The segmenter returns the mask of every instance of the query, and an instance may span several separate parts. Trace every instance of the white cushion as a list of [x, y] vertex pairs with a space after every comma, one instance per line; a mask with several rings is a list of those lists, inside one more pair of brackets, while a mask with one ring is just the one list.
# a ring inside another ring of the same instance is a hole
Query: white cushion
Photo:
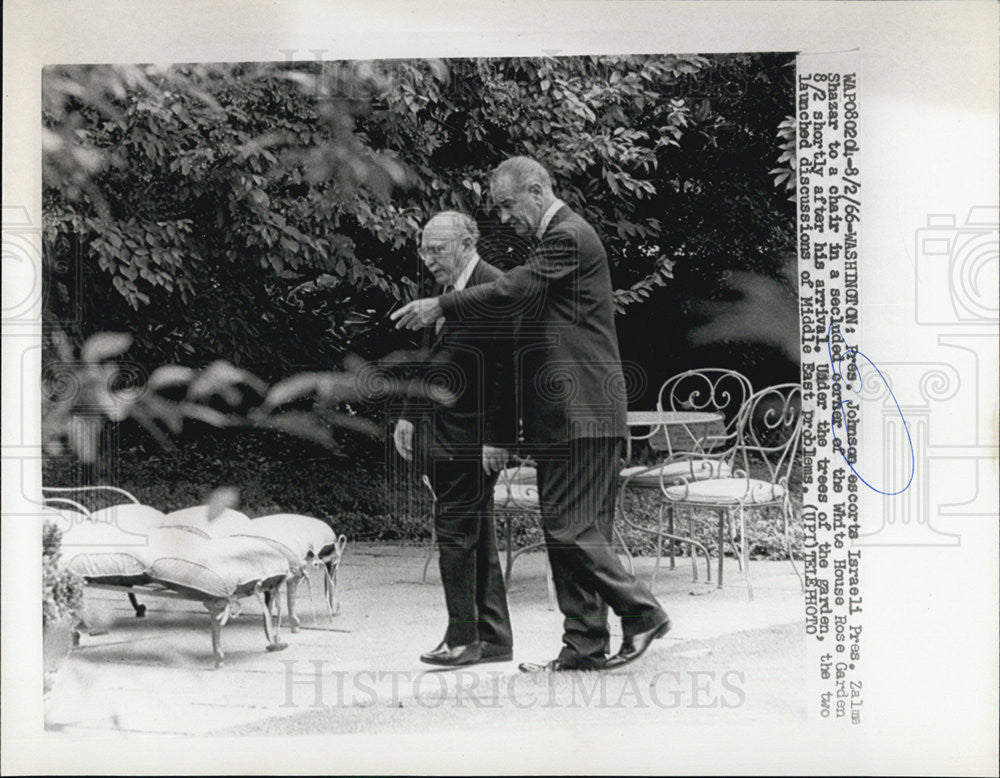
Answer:
[[115, 524], [89, 521], [72, 526], [63, 536], [63, 554], [69, 569], [91, 581], [125, 584], [156, 583], [170, 589], [199, 597], [228, 599], [251, 593], [256, 584], [283, 578], [291, 572], [286, 556], [267, 540], [251, 537], [228, 537], [212, 539], [196, 528], [185, 526], [149, 529], [141, 536], [127, 532]]
[[62, 552], [68, 568], [72, 571], [88, 579], [128, 578], [148, 580], [148, 571], [158, 557], [165, 553], [176, 553], [192, 543], [204, 542], [207, 538], [179, 530], [152, 529], [142, 535], [130, 534], [113, 524], [86, 522], [74, 526], [63, 535]]
[[761, 504], [781, 501], [785, 493], [783, 486], [756, 479], [734, 478], [704, 480], [670, 487], [665, 490], [668, 497], [673, 500], [702, 503], [743, 504]]
[[153, 529], [159, 528], [165, 515], [164, 513], [150, 506], [132, 503], [113, 506], [99, 510], [91, 514], [91, 522], [98, 524], [112, 524], [129, 533], [142, 535]]
[[63, 560], [70, 571], [88, 579], [115, 578], [142, 578], [152, 562], [148, 551], [148, 546], [134, 544], [130, 547], [110, 545], [67, 545], [63, 544]]
[[522, 466], [504, 469], [497, 483], [508, 482], [515, 484], [537, 484], [537, 468], [529, 466]]
[[284, 555], [293, 569], [299, 569], [306, 563], [319, 556], [325, 550], [337, 543], [336, 533], [326, 523], [316, 518], [293, 514], [276, 514], [251, 520], [234, 532], [234, 536], [244, 536], [260, 538], [269, 542]]
[[539, 498], [538, 487], [534, 484], [512, 483], [508, 485], [501, 481], [497, 481], [494, 492], [494, 509], [509, 510], [535, 510], [539, 508]]
[[130, 533], [113, 523], [84, 520], [63, 528], [62, 541], [61, 545], [64, 556], [81, 551], [89, 551], [109, 549], [118, 550], [124, 547], [146, 547], [149, 543], [149, 532], [139, 533]]
[[530, 511], [539, 509], [539, 497], [537, 483], [537, 468], [523, 465], [506, 469], [501, 472], [494, 489], [494, 508], [502, 510], [523, 510]]
[[208, 505], [200, 505], [171, 512], [162, 517], [160, 526], [182, 526], [196, 528], [212, 538], [220, 538], [240, 533], [251, 521], [247, 515], [239, 511], [227, 508], [222, 510], [220, 514], [213, 519], [208, 519]]
[[682, 480], [703, 480], [713, 478], [728, 478], [732, 471], [728, 463], [712, 459], [691, 459], [653, 467], [635, 466], [623, 469], [620, 473], [620, 480], [629, 479], [629, 486], [658, 488], [662, 479], [665, 484]]
[[176, 533], [189, 535], [191, 541], [179, 544], [171, 553], [165, 549], [157, 549], [163, 554], [154, 561], [147, 573], [152, 580], [177, 590], [215, 598], [227, 599], [251, 593], [257, 583], [284, 578], [290, 573], [290, 567], [284, 555], [264, 540], [250, 537], [231, 537], [205, 540], [189, 533]]

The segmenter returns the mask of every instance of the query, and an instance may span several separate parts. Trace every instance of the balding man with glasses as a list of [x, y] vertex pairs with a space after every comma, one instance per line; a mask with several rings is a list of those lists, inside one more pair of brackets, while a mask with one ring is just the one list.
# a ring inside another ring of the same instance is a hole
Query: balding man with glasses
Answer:
[[[426, 663], [448, 667], [512, 660], [512, 637], [504, 582], [498, 554], [493, 513], [493, 489], [508, 457], [505, 448], [516, 444], [511, 367], [512, 348], [506, 323], [485, 318], [467, 323], [441, 318], [425, 330], [424, 345], [430, 354], [428, 369], [456, 399], [450, 407], [407, 402], [393, 434], [396, 449], [407, 461], [416, 461], [425, 468], [437, 498], [434, 519], [439, 551], [439, 565], [448, 613], [448, 624], [442, 643], [419, 658]], [[423, 229], [420, 257], [442, 290], [462, 290], [497, 279], [502, 271], [480, 259], [476, 250], [478, 230], [473, 218], [451, 211], [436, 214]]]

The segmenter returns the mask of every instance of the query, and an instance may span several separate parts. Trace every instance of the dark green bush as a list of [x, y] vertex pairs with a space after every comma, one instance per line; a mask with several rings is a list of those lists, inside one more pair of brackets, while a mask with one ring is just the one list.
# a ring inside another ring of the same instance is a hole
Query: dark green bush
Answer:
[[[636, 362], [650, 378], [635, 394], [647, 392], [689, 358], [685, 337], [704, 315], [688, 309], [700, 298], [732, 301], [731, 271], [750, 271], [781, 281], [783, 253], [794, 246], [794, 207], [787, 199], [788, 116], [794, 109], [794, 54], [657, 55], [304, 63], [235, 63], [172, 66], [52, 66], [42, 72], [43, 124], [52, 139], [43, 156], [43, 247], [46, 266], [45, 316], [63, 323], [75, 346], [97, 331], [130, 332], [134, 340], [127, 357], [148, 369], [171, 362], [199, 367], [221, 357], [271, 382], [302, 370], [329, 370], [351, 352], [373, 359], [416, 343], [410, 334], [396, 332], [385, 313], [427, 279], [416, 252], [421, 224], [435, 211], [459, 207], [481, 223], [483, 258], [504, 265], [523, 257], [524, 243], [497, 224], [487, 199], [489, 170], [512, 153], [536, 156], [551, 169], [559, 194], [594, 226], [608, 250], [625, 360]], [[743, 349], [704, 355], [704, 359], [749, 370]], [[754, 340], [746, 330], [729, 340]]]
[[63, 567], [61, 563], [61, 546], [62, 532], [54, 522], [46, 522], [43, 529], [42, 545], [43, 561], [42, 569], [43, 581], [43, 599], [42, 608], [43, 626], [47, 627], [58, 622], [76, 619], [79, 615], [82, 603], [83, 579]]
[[[350, 456], [335, 456], [317, 446], [268, 431], [218, 431], [200, 437], [195, 445], [182, 445], [169, 452], [139, 440], [123, 440], [105, 473], [88, 473], [67, 458], [46, 461], [45, 484], [55, 486], [99, 482], [117, 485], [133, 493], [141, 501], [166, 512], [205, 503], [210, 493], [222, 485], [240, 489], [240, 509], [252, 516], [289, 512], [319, 517], [353, 541], [424, 542], [431, 536], [431, 500], [425, 487], [403, 467], [385, 443], [356, 435], [344, 440], [342, 447]], [[787, 552], [779, 510], [755, 511], [747, 524], [751, 558], [786, 558]], [[655, 528], [660, 503], [656, 492], [631, 490], [624, 502], [630, 516], [640, 525]], [[704, 543], [712, 554], [716, 554], [717, 520], [715, 513], [700, 510], [678, 524], [686, 533]], [[527, 513], [512, 515], [512, 541], [515, 549], [543, 540], [537, 516]], [[617, 523], [632, 553], [642, 555], [656, 554], [656, 537], [627, 527], [619, 518]], [[792, 520], [792, 546], [797, 556], [801, 553], [801, 528]], [[796, 502], [799, 474], [792, 472], [793, 511], [798, 517], [801, 504]], [[503, 546], [505, 514], [498, 519], [498, 533]]]

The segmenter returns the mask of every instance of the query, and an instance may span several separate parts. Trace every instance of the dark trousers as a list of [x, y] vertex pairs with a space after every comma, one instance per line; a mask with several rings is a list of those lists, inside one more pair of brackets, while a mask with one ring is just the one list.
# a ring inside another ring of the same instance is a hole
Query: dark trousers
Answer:
[[609, 650], [608, 606], [621, 618], [623, 633], [628, 636], [651, 629], [666, 615], [648, 587], [628, 572], [611, 546], [618, 473], [623, 442], [614, 438], [579, 438], [570, 441], [564, 449], [538, 452], [537, 459], [542, 521], [559, 606], [564, 616], [563, 648], [559, 658], [569, 661], [592, 660], [600, 662]]
[[481, 640], [503, 646], [512, 646], [512, 636], [505, 587], [499, 559], [493, 513], [493, 490], [499, 474], [485, 475], [479, 459], [433, 459], [430, 466], [432, 484], [437, 498], [435, 522], [439, 552], [439, 565], [449, 619], [445, 640], [450, 646], [467, 644]]

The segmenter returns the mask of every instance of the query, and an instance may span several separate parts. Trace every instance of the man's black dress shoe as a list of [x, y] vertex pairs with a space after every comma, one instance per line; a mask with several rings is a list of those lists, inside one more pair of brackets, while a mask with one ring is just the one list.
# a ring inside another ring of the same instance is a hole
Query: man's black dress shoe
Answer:
[[650, 629], [624, 638], [621, 648], [617, 654], [609, 658], [606, 664], [606, 669], [615, 669], [631, 662], [640, 657], [654, 640], [663, 636], [671, 629], [670, 618], [665, 616], [662, 621]]
[[519, 671], [527, 673], [540, 673], [574, 671], [596, 671], [604, 668], [604, 663], [596, 660], [591, 660], [569, 661], [557, 658], [546, 663], [531, 663], [527, 662], [519, 664]]
[[512, 661], [513, 657], [512, 647], [481, 641], [481, 657], [480, 662], [484, 663], [489, 662], [505, 662]]
[[445, 666], [458, 666], [474, 664], [482, 661], [482, 648], [479, 642], [464, 645], [450, 646], [443, 641], [437, 648], [420, 656], [420, 661], [430, 664]]

